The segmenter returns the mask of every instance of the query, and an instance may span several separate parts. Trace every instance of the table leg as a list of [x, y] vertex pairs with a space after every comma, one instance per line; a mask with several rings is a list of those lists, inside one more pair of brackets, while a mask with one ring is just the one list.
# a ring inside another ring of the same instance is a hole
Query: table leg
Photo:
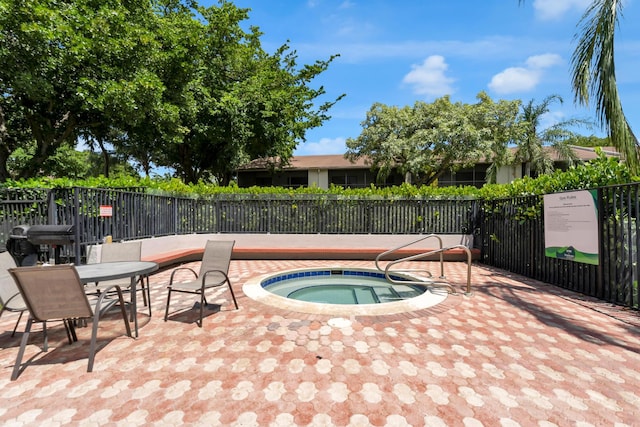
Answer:
[[137, 283], [137, 279], [135, 275], [131, 277], [131, 308], [133, 316], [134, 323], [135, 337], [138, 337], [138, 328], [137, 307], [137, 291], [136, 287]]

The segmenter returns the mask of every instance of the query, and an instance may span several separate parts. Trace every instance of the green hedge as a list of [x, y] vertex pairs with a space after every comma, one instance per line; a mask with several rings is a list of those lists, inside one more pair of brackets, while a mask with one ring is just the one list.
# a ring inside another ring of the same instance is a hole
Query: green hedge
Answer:
[[605, 156], [600, 150], [597, 158], [585, 164], [575, 166], [566, 171], [559, 171], [536, 178], [526, 178], [518, 179], [508, 184], [488, 184], [480, 188], [469, 186], [436, 187], [432, 186], [416, 186], [405, 184], [399, 186], [379, 188], [374, 186], [354, 189], [334, 186], [327, 190], [311, 187], [292, 188], [274, 187], [256, 187], [242, 188], [232, 185], [223, 187], [202, 182], [194, 185], [188, 185], [177, 179], [165, 178], [143, 178], [127, 176], [112, 178], [101, 177], [79, 180], [42, 178], [23, 181], [6, 181], [1, 188], [64, 188], [77, 187], [100, 188], [117, 188], [155, 193], [195, 197], [201, 197], [219, 194], [273, 194], [288, 195], [311, 194], [326, 194], [363, 197], [396, 198], [454, 199], [459, 198], [474, 198], [488, 200], [502, 198], [544, 194], [577, 189], [585, 189], [640, 181], [639, 177], [632, 177], [627, 167], [616, 158]]

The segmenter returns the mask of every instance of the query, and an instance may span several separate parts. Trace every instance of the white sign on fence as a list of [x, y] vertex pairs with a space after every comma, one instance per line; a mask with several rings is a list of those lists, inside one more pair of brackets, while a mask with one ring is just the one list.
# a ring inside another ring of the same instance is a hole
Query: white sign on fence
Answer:
[[595, 203], [596, 195], [595, 189], [544, 195], [544, 215], [545, 255], [548, 257], [564, 259], [598, 265], [599, 241], [597, 208]]
[[100, 216], [103, 217], [112, 217], [113, 213], [113, 210], [111, 205], [100, 205]]

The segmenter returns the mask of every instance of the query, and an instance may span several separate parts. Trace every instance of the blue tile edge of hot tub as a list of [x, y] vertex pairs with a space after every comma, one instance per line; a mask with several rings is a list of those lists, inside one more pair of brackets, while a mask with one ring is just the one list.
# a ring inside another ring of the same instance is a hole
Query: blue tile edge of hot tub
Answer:
[[[371, 277], [381, 279], [385, 279], [385, 274], [380, 272], [373, 271], [345, 270], [335, 269], [320, 270], [298, 271], [279, 275], [266, 279], [261, 282], [261, 286], [264, 288], [276, 283], [293, 279], [302, 278], [337, 275]], [[406, 281], [406, 278], [392, 275], [391, 279], [399, 281]]]

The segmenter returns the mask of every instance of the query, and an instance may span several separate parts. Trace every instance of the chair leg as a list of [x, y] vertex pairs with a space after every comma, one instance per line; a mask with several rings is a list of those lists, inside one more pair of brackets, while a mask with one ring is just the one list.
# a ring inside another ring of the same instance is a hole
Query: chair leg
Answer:
[[73, 320], [68, 319], [64, 319], [63, 322], [65, 329], [66, 334], [70, 345], [72, 344], [74, 340], [71, 334], [75, 335], [75, 330], [73, 330]]
[[[145, 276], [146, 284], [146, 304], [148, 307], [149, 313], [150, 318], [152, 314], [151, 311], [151, 298], [150, 294], [149, 277], [147, 276]], [[143, 294], [144, 296], [144, 291]]]
[[170, 300], [172, 290], [169, 286], [168, 291], [167, 300], [165, 312], [164, 321], [166, 322], [168, 317]]
[[11, 378], [12, 382], [18, 378], [20, 369], [21, 362], [23, 357], [33, 321], [30, 315], [23, 333], [20, 348], [16, 360], [12, 373]]
[[48, 340], [47, 325], [46, 321], [43, 321], [43, 332], [44, 338], [43, 351], [46, 352], [48, 351]]
[[25, 311], [20, 311], [19, 317], [16, 323], [12, 332], [11, 337], [14, 337], [20, 321], [22, 316], [24, 312]]
[[[95, 358], [97, 335], [98, 325], [100, 316], [102, 299], [105, 294], [103, 293], [99, 299], [95, 307], [92, 329], [92, 334], [91, 338], [88, 362], [87, 372], [92, 372]], [[131, 330], [128, 320], [124, 300], [121, 289], [116, 285], [116, 291], [118, 295], [119, 304], [128, 337], [132, 337]]]
[[236, 311], [239, 307], [238, 306], [234, 292], [230, 282], [228, 281], [227, 281], [229, 289], [231, 293], [231, 294], [235, 307]]
[[145, 276], [140, 276], [139, 280], [140, 284], [140, 288], [142, 292], [144, 306], [147, 306], [148, 304], [147, 295], [145, 285]]
[[201, 327], [202, 327], [203, 323], [203, 316], [204, 306], [206, 305], [206, 301], [204, 293], [204, 290], [202, 290], [200, 294], [201, 295], [200, 310], [200, 314], [198, 326]]
[[[77, 323], [77, 319], [75, 319], [69, 321], [69, 327], [72, 339], [75, 342], [79, 341], [78, 340], [76, 332], [75, 327]], [[83, 321], [85, 326], [86, 326], [86, 319], [81, 319], [82, 323]]]
[[[100, 311], [100, 310], [97, 304], [95, 311], [93, 320], [92, 331], [88, 360], [87, 372], [92, 372], [94, 361], [96, 347], [97, 333]], [[125, 322], [127, 322], [126, 315], [125, 316]]]
[[132, 337], [131, 327], [130, 326], [128, 320], [127, 322], [127, 317], [125, 308], [124, 299], [121, 291], [118, 287], [117, 290], [119, 300], [119, 304], [121, 308], [121, 313], [123, 317], [124, 322], [126, 331], [127, 332], [127, 336]]

